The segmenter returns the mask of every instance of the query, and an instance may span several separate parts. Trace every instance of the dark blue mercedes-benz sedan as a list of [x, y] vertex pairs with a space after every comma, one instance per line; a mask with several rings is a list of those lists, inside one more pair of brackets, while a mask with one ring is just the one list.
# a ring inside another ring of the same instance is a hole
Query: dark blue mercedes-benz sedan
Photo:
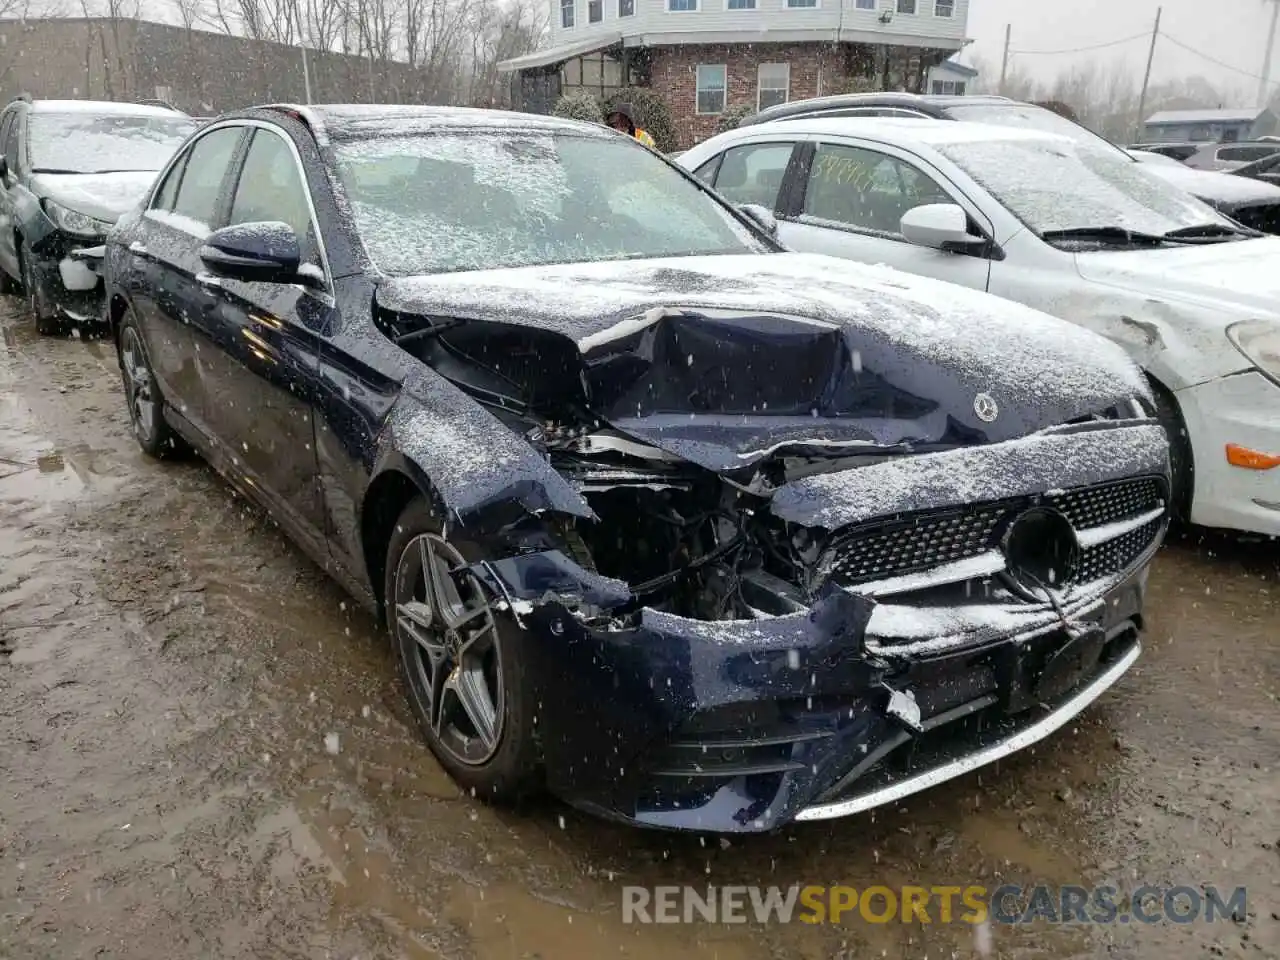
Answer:
[[[270, 106], [220, 118], [195, 132], [106, 244], [108, 309], [136, 439], [154, 457], [195, 448], [387, 624], [414, 712], [434, 754], [460, 784], [489, 799], [511, 799], [541, 787], [596, 813], [654, 827], [741, 833], [855, 813], [924, 789], [1048, 737], [1110, 687], [1137, 658], [1147, 566], [1165, 531], [1169, 453], [1141, 373], [1117, 347], [1075, 326], [995, 298], [889, 270], [780, 250], [767, 211], [734, 207], [654, 152], [604, 127], [519, 114], [441, 108]], [[973, 246], [944, 256], [996, 255]]]

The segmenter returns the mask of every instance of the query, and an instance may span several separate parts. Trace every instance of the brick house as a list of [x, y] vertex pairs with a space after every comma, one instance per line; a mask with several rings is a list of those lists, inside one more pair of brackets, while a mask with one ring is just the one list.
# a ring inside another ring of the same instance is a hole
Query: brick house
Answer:
[[857, 77], [880, 88], [924, 92], [930, 71], [964, 46], [969, 0], [549, 0], [553, 7], [549, 48], [498, 65], [513, 76], [512, 102], [520, 109], [546, 113], [561, 94], [584, 89], [603, 95], [629, 84], [650, 87], [672, 107], [681, 150], [713, 134], [723, 112], [737, 108], [757, 109], [790, 100], [848, 91]]

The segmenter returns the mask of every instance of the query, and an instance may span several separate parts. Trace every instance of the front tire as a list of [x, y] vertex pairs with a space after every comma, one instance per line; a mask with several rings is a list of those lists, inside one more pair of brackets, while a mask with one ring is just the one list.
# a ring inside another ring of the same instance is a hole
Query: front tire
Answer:
[[118, 355], [130, 421], [135, 437], [144, 453], [156, 459], [166, 459], [180, 456], [188, 450], [184, 441], [171, 429], [163, 414], [164, 402], [149, 361], [139, 329], [131, 311], [127, 311], [119, 324]]
[[1194, 491], [1194, 457], [1187, 429], [1176, 400], [1162, 385], [1152, 382], [1152, 388], [1156, 403], [1156, 415], [1167, 436], [1170, 449], [1171, 485], [1170, 508], [1171, 520], [1184, 527], [1190, 523], [1192, 502]]
[[30, 256], [23, 245], [19, 243], [17, 250], [21, 270], [23, 291], [27, 300], [29, 309], [35, 321], [37, 332], [47, 336], [58, 335], [63, 329], [55, 309], [48, 304], [47, 298], [44, 294], [35, 275]]
[[528, 682], [519, 665], [521, 631], [507, 614], [494, 608], [483, 586], [472, 576], [459, 585], [449, 573], [476, 560], [442, 537], [441, 525], [424, 498], [412, 500], [399, 517], [387, 548], [384, 596], [389, 631], [413, 712], [432, 752], [460, 787], [478, 797], [501, 802], [515, 801], [536, 790], [540, 761], [535, 729], [535, 706]]

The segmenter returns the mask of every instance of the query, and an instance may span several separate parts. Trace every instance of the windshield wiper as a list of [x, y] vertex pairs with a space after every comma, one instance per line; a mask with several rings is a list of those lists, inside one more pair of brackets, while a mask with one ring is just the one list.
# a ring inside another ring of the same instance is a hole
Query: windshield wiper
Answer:
[[1082, 227], [1044, 231], [1040, 235], [1041, 239], [1049, 242], [1067, 240], [1132, 245], [1144, 244], [1151, 245], [1159, 245], [1166, 242], [1181, 242], [1176, 238], [1169, 240], [1166, 236], [1135, 231], [1113, 226], [1099, 226], [1095, 227]]
[[1163, 235], [1163, 239], [1177, 241], [1193, 241], [1202, 240], [1212, 242], [1226, 239], [1237, 236], [1253, 237], [1262, 235], [1256, 231], [1252, 231], [1230, 226], [1225, 224], [1204, 224], [1179, 228], [1168, 232]]

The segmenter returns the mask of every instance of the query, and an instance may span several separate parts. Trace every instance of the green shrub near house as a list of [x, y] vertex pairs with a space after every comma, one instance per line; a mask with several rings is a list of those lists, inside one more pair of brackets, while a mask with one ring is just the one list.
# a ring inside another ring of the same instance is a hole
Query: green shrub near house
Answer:
[[753, 107], [748, 104], [740, 104], [728, 107], [720, 116], [717, 121], [716, 133], [721, 133], [736, 129], [742, 121], [756, 113]]
[[617, 103], [630, 103], [635, 111], [634, 121], [654, 138], [659, 151], [666, 153], [677, 149], [677, 138], [674, 117], [668, 105], [650, 89], [638, 87], [624, 88], [606, 99], [602, 113], [606, 118]]
[[562, 118], [595, 123], [604, 123], [604, 116], [600, 103], [594, 95], [586, 91], [580, 91], [561, 96], [555, 104], [552, 111], [553, 115]]

